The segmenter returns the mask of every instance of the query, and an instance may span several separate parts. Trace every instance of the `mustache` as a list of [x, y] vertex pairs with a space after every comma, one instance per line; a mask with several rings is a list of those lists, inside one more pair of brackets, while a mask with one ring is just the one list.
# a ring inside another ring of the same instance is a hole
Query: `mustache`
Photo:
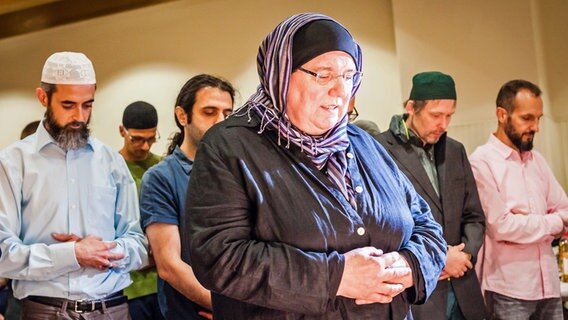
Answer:
[[523, 136], [528, 135], [536, 136], [534, 135], [536, 135], [536, 131], [529, 131], [527, 132], [526, 132], [522, 134]]
[[78, 130], [83, 128], [87, 125], [85, 124], [87, 123], [78, 121], [74, 121], [67, 124], [63, 127], [65, 129], [70, 128], [72, 126], [79, 126], [79, 129], [72, 129], [74, 130]]

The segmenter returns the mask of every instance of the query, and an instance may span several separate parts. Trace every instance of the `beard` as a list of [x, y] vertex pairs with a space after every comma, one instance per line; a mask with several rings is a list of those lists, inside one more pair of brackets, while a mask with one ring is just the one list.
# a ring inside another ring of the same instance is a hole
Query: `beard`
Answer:
[[[76, 121], [71, 122], [63, 126], [57, 124], [50, 106], [48, 106], [45, 118], [47, 128], [59, 147], [66, 151], [79, 149], [85, 146], [90, 135], [90, 130], [88, 126], [89, 120], [85, 123]], [[71, 126], [75, 126], [79, 124], [79, 128], [74, 128]]]
[[[518, 133], [512, 125], [510, 117], [508, 117], [507, 122], [505, 126], [505, 133], [510, 140], [517, 148], [520, 152], [529, 151], [533, 149], [533, 142], [535, 131], [531, 131], [523, 133]], [[533, 136], [527, 141], [523, 141], [522, 138], [524, 134], [529, 134]]]

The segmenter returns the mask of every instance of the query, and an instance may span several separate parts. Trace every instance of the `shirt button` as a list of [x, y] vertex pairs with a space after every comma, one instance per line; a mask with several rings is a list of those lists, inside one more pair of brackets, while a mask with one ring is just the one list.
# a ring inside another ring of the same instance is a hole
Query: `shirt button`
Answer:
[[356, 192], [358, 193], [362, 193], [363, 191], [363, 190], [362, 186], [357, 186], [355, 189]]
[[72, 178], [70, 179], [71, 183], [74, 183], [76, 181], [74, 180], [76, 179]]
[[349, 152], [346, 154], [347, 158], [352, 159], [354, 157], [352, 153]]
[[365, 233], [365, 229], [363, 227], [359, 227], [357, 230], [357, 234], [361, 236], [363, 236]]
[[76, 207], [75, 203], [74, 205], [73, 203], [71, 206], [72, 209], [75, 209]]

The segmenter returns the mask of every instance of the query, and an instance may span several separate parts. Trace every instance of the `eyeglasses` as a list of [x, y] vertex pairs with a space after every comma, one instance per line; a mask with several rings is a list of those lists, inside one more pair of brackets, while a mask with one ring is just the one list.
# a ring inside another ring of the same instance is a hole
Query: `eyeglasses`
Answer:
[[342, 74], [335, 75], [328, 71], [314, 72], [300, 67], [297, 69], [312, 76], [316, 79], [316, 83], [320, 85], [324, 86], [328, 84], [333, 80], [341, 78], [346, 82], [352, 82], [354, 86], [359, 83], [362, 76], [362, 72], [356, 71], [347, 71]]
[[357, 107], [353, 107], [353, 110], [350, 112], [348, 112], [348, 120], [351, 122], [355, 121], [359, 114], [356, 108]]
[[156, 129], [156, 135], [152, 137], [148, 138], [146, 138], [139, 136], [133, 136], [125, 129], [126, 134], [133, 145], [142, 145], [145, 143], [149, 143], [147, 144], [151, 145], [160, 139], [160, 135], [158, 131]]

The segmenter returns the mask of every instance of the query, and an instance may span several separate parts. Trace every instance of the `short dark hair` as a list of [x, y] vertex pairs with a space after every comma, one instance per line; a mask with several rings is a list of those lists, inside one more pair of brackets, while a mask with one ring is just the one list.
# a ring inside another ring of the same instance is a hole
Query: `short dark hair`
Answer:
[[156, 110], [154, 106], [144, 101], [137, 101], [128, 105], [123, 112], [122, 123], [125, 129], [149, 129], [157, 127], [158, 121], [158, 115]]
[[[217, 88], [230, 94], [232, 102], [234, 103], [235, 94], [235, 90], [231, 84], [228, 81], [221, 78], [206, 74], [201, 74], [196, 76], [195, 76], [188, 80], [181, 89], [177, 97], [175, 107], [180, 106], [186, 112], [188, 119], [188, 123], [191, 123], [192, 111], [194, 105], [196, 101], [196, 95], [200, 89], [207, 87]], [[168, 147], [167, 154], [172, 154], [176, 146], [181, 146], [184, 138], [184, 127], [179, 122], [174, 113], [174, 118], [177, 126], [180, 130], [180, 132], [175, 133], [169, 146]]]
[[541, 93], [540, 88], [536, 85], [528, 81], [524, 80], [511, 80], [503, 85], [500, 89], [497, 96], [496, 101], [496, 107], [502, 107], [509, 113], [513, 112], [515, 107], [514, 104], [514, 100], [518, 92], [522, 90], [527, 90], [531, 92], [535, 97], [540, 97]]
[[35, 120], [37, 121], [33, 121], [27, 124], [23, 129], [20, 136], [20, 139], [23, 139], [32, 134], [36, 132], [40, 122], [39, 120]]

